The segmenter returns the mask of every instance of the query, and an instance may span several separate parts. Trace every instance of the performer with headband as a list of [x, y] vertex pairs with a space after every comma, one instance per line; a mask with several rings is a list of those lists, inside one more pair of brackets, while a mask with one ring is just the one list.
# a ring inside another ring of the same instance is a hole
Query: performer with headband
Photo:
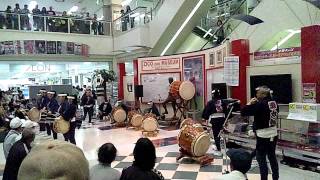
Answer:
[[59, 104], [58, 113], [61, 115], [64, 113], [68, 105], [67, 98], [67, 94], [58, 94], [58, 98]]
[[62, 114], [62, 116], [65, 120], [70, 122], [70, 128], [68, 132], [64, 134], [63, 135], [65, 139], [65, 141], [69, 141], [71, 143], [76, 144], [75, 137], [76, 121], [75, 116], [76, 118], [77, 106], [77, 101], [76, 96], [69, 96], [67, 97], [68, 101], [67, 106], [65, 110]]
[[47, 92], [45, 89], [41, 89], [39, 92], [40, 95], [41, 93], [41, 95], [38, 102], [37, 103], [38, 109], [41, 110], [46, 107], [46, 104], [47, 106], [49, 99], [48, 101]]
[[170, 92], [170, 86], [174, 80], [171, 76], [168, 80], [169, 82], [168, 96], [166, 100], [163, 103], [163, 107], [165, 111], [164, 114], [168, 114], [168, 110], [167, 109], [166, 104], [170, 102], [172, 103], [172, 107], [174, 112], [174, 114], [173, 118], [176, 118], [177, 109], [176, 108], [176, 100], [172, 95]]
[[92, 93], [91, 89], [86, 89], [85, 95], [82, 97], [81, 102], [82, 107], [83, 105], [84, 111], [84, 118], [85, 120], [88, 113], [89, 116], [89, 123], [91, 123], [92, 118], [94, 110], [95, 100], [92, 94]]
[[47, 133], [50, 137], [52, 131], [53, 134], [53, 138], [56, 139], [57, 139], [57, 134], [53, 129], [53, 119], [56, 117], [54, 116], [58, 111], [59, 105], [56, 99], [56, 93], [55, 91], [52, 91], [48, 92], [48, 102], [44, 110], [47, 110], [47, 116], [48, 114], [47, 120], [46, 125]]
[[241, 116], [254, 116], [253, 129], [256, 136], [256, 158], [259, 164], [261, 180], [268, 180], [268, 168], [267, 164], [266, 157], [268, 157], [272, 171], [272, 180], [279, 180], [279, 170], [278, 163], [275, 152], [278, 137], [277, 134], [277, 129], [276, 125], [278, 116], [278, 106], [276, 102], [272, 99], [271, 95], [272, 91], [266, 86], [261, 86], [256, 89], [256, 97], [252, 98], [247, 104], [241, 111]]
[[225, 123], [225, 118], [228, 112], [227, 111], [227, 104], [224, 103], [221, 98], [220, 90], [215, 88], [212, 92], [212, 100], [209, 101], [205, 107], [202, 114], [202, 118], [209, 121], [212, 125], [212, 129], [214, 137], [216, 147], [216, 151], [214, 151], [214, 155], [218, 156], [222, 156], [221, 149], [220, 141], [220, 137], [219, 134], [223, 127], [224, 121]]

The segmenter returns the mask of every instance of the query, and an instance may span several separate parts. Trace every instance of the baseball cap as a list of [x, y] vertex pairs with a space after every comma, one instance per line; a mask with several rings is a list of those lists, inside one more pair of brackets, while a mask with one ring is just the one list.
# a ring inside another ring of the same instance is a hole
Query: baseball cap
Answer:
[[250, 153], [243, 149], [229, 149], [226, 154], [230, 158], [232, 166], [233, 166], [234, 170], [237, 170], [245, 174], [246, 173], [250, 170], [251, 166], [252, 158]]
[[32, 128], [38, 126], [38, 123], [34, 122], [30, 120], [26, 120], [22, 125], [23, 128]]
[[23, 123], [21, 120], [21, 118], [20, 120], [17, 116], [16, 118], [13, 118], [10, 122], [10, 127], [11, 129], [15, 129], [21, 127]]

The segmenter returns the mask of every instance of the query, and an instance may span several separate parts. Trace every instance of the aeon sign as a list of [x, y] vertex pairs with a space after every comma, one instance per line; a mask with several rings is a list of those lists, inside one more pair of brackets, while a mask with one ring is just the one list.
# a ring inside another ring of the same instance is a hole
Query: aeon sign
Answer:
[[43, 72], [51, 72], [51, 65], [49, 64], [38, 64], [36, 65], [29, 65], [25, 70], [25, 72], [42, 73]]

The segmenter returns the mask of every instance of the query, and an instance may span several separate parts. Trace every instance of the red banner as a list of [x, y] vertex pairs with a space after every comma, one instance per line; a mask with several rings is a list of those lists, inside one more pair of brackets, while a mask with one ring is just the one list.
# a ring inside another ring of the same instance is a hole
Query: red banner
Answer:
[[145, 60], [141, 62], [142, 71], [147, 71], [160, 70], [175, 69], [179, 69], [180, 67], [180, 59], [178, 58], [174, 58], [170, 59], [154, 60]]
[[291, 48], [286, 48], [280, 49], [273, 51], [265, 51], [255, 52], [254, 55], [254, 60], [271, 59], [276, 58], [287, 57], [296, 56], [300, 56], [301, 54], [300, 49], [302, 48], [298, 47], [293, 47]]

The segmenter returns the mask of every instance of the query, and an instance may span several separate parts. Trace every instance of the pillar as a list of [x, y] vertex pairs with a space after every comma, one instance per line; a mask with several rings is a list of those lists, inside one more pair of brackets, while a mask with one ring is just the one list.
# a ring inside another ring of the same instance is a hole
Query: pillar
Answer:
[[239, 99], [240, 100], [242, 105], [246, 104], [247, 98], [247, 82], [246, 71], [246, 67], [250, 65], [250, 59], [249, 44], [249, 40], [243, 39], [238, 39], [240, 40], [235, 40], [231, 42], [231, 54], [236, 55], [234, 56], [239, 56], [239, 86], [235, 87], [231, 87], [231, 97], [235, 99]]
[[134, 85], [138, 85], [138, 60], [133, 60], [133, 64], [134, 78]]
[[316, 83], [316, 102], [320, 104], [320, 49], [320, 25], [312, 25], [314, 26], [303, 27], [301, 30], [301, 67], [302, 79], [302, 83]]
[[125, 63], [119, 63], [117, 64], [118, 78], [118, 98], [119, 100], [124, 99], [124, 92], [123, 81], [124, 77], [126, 74], [125, 67]]
[[[105, 0], [102, 9], [103, 7], [103, 12], [104, 20], [108, 22], [112, 22], [119, 17], [120, 17], [120, 10], [122, 9], [121, 0]], [[105, 35], [111, 35], [112, 33], [112, 24], [111, 24], [107, 23], [109, 24], [104, 24], [104, 31]]]

